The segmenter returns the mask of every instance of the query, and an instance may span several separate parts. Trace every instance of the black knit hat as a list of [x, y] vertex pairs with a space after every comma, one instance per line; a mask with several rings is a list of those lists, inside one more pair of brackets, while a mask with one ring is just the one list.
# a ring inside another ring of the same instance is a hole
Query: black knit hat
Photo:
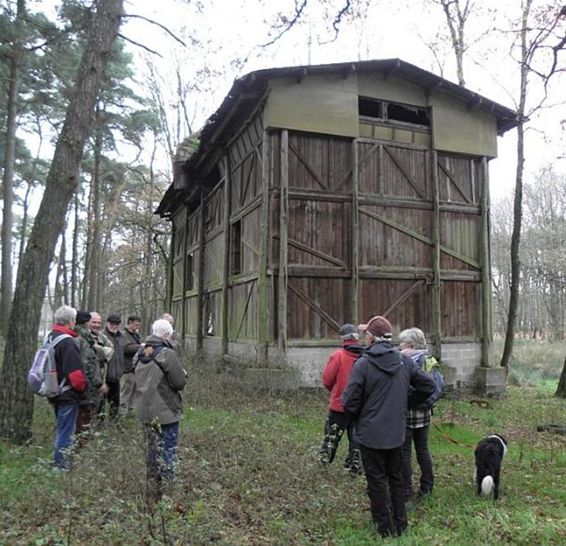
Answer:
[[86, 323], [90, 320], [92, 316], [90, 312], [86, 311], [79, 310], [77, 313], [76, 317], [76, 321], [75, 321], [77, 325], [81, 325]]
[[111, 314], [107, 317], [106, 321], [113, 324], [119, 324], [121, 323], [121, 319], [119, 315], [115, 314]]
[[342, 325], [339, 331], [339, 335], [341, 336], [345, 336], [355, 334], [359, 333], [358, 332], [358, 330], [356, 326], [352, 324], [348, 323]]

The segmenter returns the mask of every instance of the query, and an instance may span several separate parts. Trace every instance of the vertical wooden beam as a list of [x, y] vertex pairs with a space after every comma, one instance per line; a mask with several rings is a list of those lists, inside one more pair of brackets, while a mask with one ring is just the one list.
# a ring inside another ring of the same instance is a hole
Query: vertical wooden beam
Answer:
[[188, 240], [189, 213], [187, 208], [184, 209], [185, 217], [183, 235], [183, 244], [182, 267], [181, 269], [182, 273], [182, 286], [181, 309], [181, 337], [183, 346], [185, 342], [185, 337], [187, 334], [187, 329], [186, 292], [187, 288], [186, 283], [186, 270], [187, 262]]
[[224, 235], [223, 242], [224, 246], [223, 259], [222, 305], [222, 355], [228, 354], [229, 334], [229, 288], [230, 266], [230, 223], [231, 201], [230, 168], [229, 156], [226, 152], [222, 159], [222, 163], [224, 183], [224, 189], [223, 196], [224, 200], [223, 213], [223, 225]]
[[432, 306], [433, 322], [432, 327], [434, 339], [434, 344], [436, 356], [441, 357], [442, 319], [441, 285], [440, 280], [441, 245], [440, 214], [440, 195], [438, 171], [438, 158], [436, 150], [432, 150], [431, 154], [432, 170], [431, 168], [432, 180], [432, 198], [433, 202], [432, 235], [432, 239], [434, 244], [433, 253], [433, 267]]
[[384, 168], [384, 155], [385, 157], [384, 149], [384, 145], [380, 144], [378, 147], [378, 174], [377, 189], [377, 193], [380, 194], [383, 192]]
[[289, 189], [288, 134], [287, 130], [281, 130], [280, 155], [280, 207], [279, 230], [279, 265], [278, 288], [278, 347], [280, 356], [284, 357], [286, 353], [287, 343], [287, 305], [288, 265], [288, 229], [289, 207], [289, 198], [288, 193]]
[[205, 260], [205, 230], [206, 204], [203, 190], [201, 189], [201, 193], [199, 227], [199, 256], [197, 282], [197, 329], [196, 346], [197, 354], [201, 355], [203, 351], [204, 327], [204, 282]]
[[490, 208], [489, 189], [489, 175], [487, 158], [483, 157], [482, 162], [481, 191], [481, 257], [482, 271], [481, 275], [482, 291], [482, 366], [487, 367], [491, 367], [491, 352], [492, 322], [491, 307], [492, 303], [491, 290], [491, 273], [490, 268], [489, 219]]
[[258, 364], [263, 366], [267, 365], [267, 356], [269, 329], [269, 305], [268, 282], [268, 272], [270, 241], [269, 225], [270, 187], [271, 170], [270, 161], [270, 140], [268, 131], [264, 129], [262, 144], [262, 175], [261, 179], [262, 187], [262, 200], [260, 212], [260, 247], [258, 281], [257, 287], [258, 293], [258, 301], [257, 354]]
[[168, 284], [167, 289], [167, 302], [166, 300], [167, 309], [170, 310], [172, 305], [172, 301], [174, 288], [173, 289], [174, 275], [174, 269], [173, 265], [174, 259], [174, 253], [176, 238], [177, 236], [176, 231], [175, 224], [173, 219], [171, 219], [171, 233], [170, 254], [170, 258], [168, 262], [167, 281]]
[[351, 307], [350, 311], [351, 315], [350, 319], [356, 324], [362, 321], [362, 317], [359, 317], [359, 223], [359, 144], [357, 139], [353, 139], [352, 146], [352, 159], [353, 163], [352, 170], [352, 196], [351, 219], [351, 295]]

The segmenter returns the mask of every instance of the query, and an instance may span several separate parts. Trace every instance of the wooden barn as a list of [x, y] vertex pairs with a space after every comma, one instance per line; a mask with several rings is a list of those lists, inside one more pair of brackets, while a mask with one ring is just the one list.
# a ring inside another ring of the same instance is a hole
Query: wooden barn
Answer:
[[171, 311], [189, 349], [240, 363], [251, 375], [294, 378], [298, 385], [319, 385], [321, 368], [338, 343], [337, 332], [342, 322], [362, 323], [374, 314], [387, 315], [396, 332], [413, 325], [422, 328], [446, 371], [448, 383], [456, 388], [495, 391], [505, 378], [491, 360], [491, 302], [490, 279], [488, 161], [497, 155], [497, 136], [517, 125], [513, 111], [451, 82], [398, 59], [259, 70], [236, 80], [227, 97], [198, 134], [183, 142], [174, 161], [174, 178], [156, 212], [173, 222], [169, 294]]

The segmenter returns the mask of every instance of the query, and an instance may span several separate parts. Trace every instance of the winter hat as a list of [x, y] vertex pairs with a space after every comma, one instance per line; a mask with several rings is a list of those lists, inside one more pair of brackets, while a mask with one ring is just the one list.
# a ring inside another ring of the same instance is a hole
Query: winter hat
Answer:
[[392, 338], [392, 328], [390, 323], [385, 317], [381, 316], [374, 316], [365, 324], [360, 324], [358, 327], [360, 330], [369, 333], [373, 336], [378, 338], [382, 337], [387, 338]]
[[107, 317], [106, 321], [112, 324], [119, 324], [121, 323], [121, 319], [119, 315], [115, 314], [111, 314]]
[[354, 339], [359, 339], [358, 328], [354, 325], [349, 323], [345, 323], [347, 324], [342, 325], [339, 331], [340, 338], [344, 341]]
[[76, 315], [76, 321], [75, 321], [77, 325], [81, 325], [87, 323], [91, 318], [91, 313], [87, 311], [83, 311], [79, 310]]

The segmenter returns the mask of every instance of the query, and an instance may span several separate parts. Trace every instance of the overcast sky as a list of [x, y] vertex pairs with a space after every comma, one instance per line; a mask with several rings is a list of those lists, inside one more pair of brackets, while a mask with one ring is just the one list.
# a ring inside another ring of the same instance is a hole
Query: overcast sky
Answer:
[[[187, 43], [189, 47], [182, 47], [158, 27], [138, 19], [129, 19], [121, 30], [122, 34], [158, 52], [162, 56], [148, 55], [158, 66], [164, 81], [171, 77], [170, 89], [175, 86], [171, 73], [175, 58], [180, 59], [184, 78], [201, 82], [202, 92], [194, 94], [192, 110], [194, 128], [198, 129], [220, 104], [235, 78], [257, 69], [284, 66], [390, 58], [399, 58], [456, 82], [454, 56], [442, 40], [434, 47], [429, 47], [444, 24], [441, 8], [436, 5], [423, 10], [420, 2], [408, 0], [368, 0], [365, 14], [359, 19], [341, 27], [336, 40], [330, 41], [333, 37], [327, 26], [321, 24], [323, 9], [317, 0], [310, 0], [308, 15], [303, 22], [274, 45], [263, 50], [256, 47], [270, 40], [268, 23], [274, 20], [277, 9], [291, 14], [295, 0], [125, 0], [126, 12], [152, 19], [167, 27]], [[470, 50], [465, 62], [466, 87], [510, 108], [515, 108], [514, 99], [518, 82], [518, 65], [511, 57], [505, 40], [511, 33], [500, 34], [498, 41], [481, 39], [481, 30], [490, 25], [511, 30], [511, 18], [518, 17], [519, 0], [499, 0], [495, 4], [503, 11], [486, 14], [483, 9], [495, 5], [491, 0], [475, 0], [480, 7], [470, 19], [467, 35], [476, 43]], [[539, 114], [532, 122], [536, 129], [527, 134], [527, 177], [547, 163], [554, 163], [556, 169], [566, 173], [566, 161], [555, 159], [564, 154], [564, 121], [566, 117], [566, 108], [564, 104]], [[490, 163], [491, 193], [493, 200], [508, 199], [514, 186], [516, 133], [511, 131], [498, 140], [499, 157]], [[142, 81], [148, 53], [139, 47], [129, 46], [138, 62], [138, 81]], [[554, 85], [555, 92], [549, 103], [558, 103], [566, 98], [558, 93], [559, 85]], [[223, 74], [210, 74], [202, 79], [202, 70], [208, 67], [216, 69]], [[234, 67], [231, 60], [249, 57], [246, 65]], [[329, 0], [329, 11], [343, 4], [345, 0]], [[197, 38], [203, 44], [197, 47], [189, 44], [191, 38]], [[58, 4], [57, 0], [36, 0], [37, 3]], [[566, 86], [566, 78], [562, 77], [562, 91]], [[535, 5], [545, 2], [535, 0]]]

